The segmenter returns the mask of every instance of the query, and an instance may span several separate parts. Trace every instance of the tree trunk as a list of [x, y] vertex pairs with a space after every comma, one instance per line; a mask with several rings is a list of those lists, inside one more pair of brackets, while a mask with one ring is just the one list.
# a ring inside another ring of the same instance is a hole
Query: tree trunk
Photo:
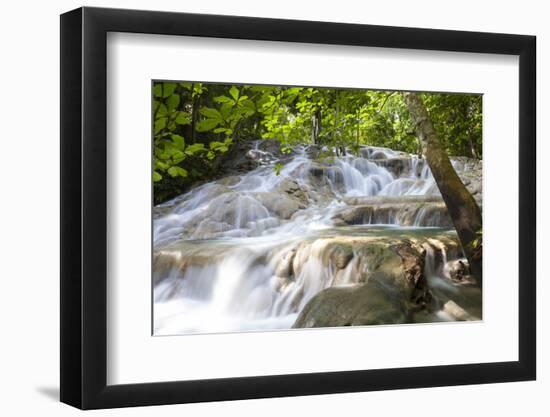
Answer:
[[321, 126], [321, 120], [320, 109], [319, 111], [318, 109], [314, 111], [312, 118], [312, 140], [313, 144], [318, 144], [319, 137]]
[[191, 144], [195, 144], [195, 136], [196, 122], [199, 105], [199, 101], [200, 97], [199, 95], [194, 96], [194, 89], [195, 83], [191, 83], [191, 98], [192, 96], [191, 114], [190, 135], [189, 140]]
[[423, 153], [443, 198], [461, 243], [464, 253], [468, 260], [471, 271], [478, 281], [479, 285], [482, 286], [482, 259], [476, 251], [472, 242], [478, 237], [477, 232], [482, 230], [482, 219], [481, 212], [477, 204], [458, 176], [451, 163], [447, 154], [436, 133], [426, 108], [417, 93], [403, 93], [404, 100], [409, 110], [412, 120], [415, 125], [416, 133], [422, 147]]
[[332, 135], [332, 139], [333, 143], [335, 143], [339, 144], [338, 124], [339, 118], [339, 91], [337, 88], [335, 91], [335, 108], [333, 126]]
[[356, 113], [356, 154], [359, 150], [360, 138], [360, 123], [359, 110], [357, 110]]

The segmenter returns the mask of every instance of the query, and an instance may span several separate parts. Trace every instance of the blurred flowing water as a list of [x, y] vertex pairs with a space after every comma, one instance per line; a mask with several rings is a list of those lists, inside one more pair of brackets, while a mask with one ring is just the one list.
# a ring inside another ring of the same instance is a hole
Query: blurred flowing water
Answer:
[[[358, 157], [350, 155], [320, 160], [316, 149], [300, 148], [287, 157], [279, 174], [274, 167], [282, 156], [261, 150], [258, 146], [248, 152], [260, 165], [255, 169], [244, 174], [230, 176], [206, 184], [154, 208], [154, 333], [158, 335], [240, 331], [290, 328], [305, 305], [318, 292], [330, 286], [356, 283], [361, 261], [357, 256], [341, 270], [327, 260], [328, 238], [381, 237], [412, 237], [429, 241], [430, 237], [445, 234], [456, 240], [456, 235], [427, 164], [416, 156], [383, 148], [363, 147]], [[447, 259], [447, 248], [427, 247], [425, 272], [436, 285], [453, 285], [448, 278], [448, 263], [463, 256], [456, 252], [453, 259]], [[452, 160], [459, 175], [476, 168], [474, 161]], [[438, 316], [442, 320], [451, 319], [442, 309]]]

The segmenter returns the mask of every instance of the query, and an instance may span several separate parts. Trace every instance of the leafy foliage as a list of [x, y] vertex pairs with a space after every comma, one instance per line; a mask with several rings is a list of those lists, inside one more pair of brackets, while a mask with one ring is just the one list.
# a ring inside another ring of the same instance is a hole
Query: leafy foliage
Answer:
[[[208, 114], [208, 108], [197, 109], [198, 99], [208, 90], [200, 83], [182, 83], [160, 82], [153, 85], [153, 113], [154, 155], [153, 178], [155, 189], [155, 201], [159, 202], [173, 195], [175, 190], [183, 189], [185, 185], [203, 177], [213, 168], [212, 161], [220, 154], [227, 152], [231, 143], [231, 137], [227, 137], [221, 142], [217, 141], [195, 142], [194, 130], [200, 131], [198, 126], [194, 126], [197, 111]], [[186, 142], [186, 136], [191, 138], [191, 143]]]
[[[154, 169], [155, 199], [157, 203], [180, 193], [198, 181], [213, 178], [223, 158], [240, 142], [266, 138], [279, 140], [283, 152], [291, 152], [296, 145], [315, 144], [324, 149], [323, 156], [328, 157], [349, 152], [358, 152], [361, 145], [383, 146], [412, 153], [419, 153], [419, 146], [406, 105], [398, 92], [327, 88], [207, 84], [200, 83], [154, 82], [153, 88]], [[423, 93], [423, 97], [438, 134], [451, 155], [482, 157], [482, 97], [478, 95]], [[279, 163], [275, 168], [278, 174], [282, 168]]]

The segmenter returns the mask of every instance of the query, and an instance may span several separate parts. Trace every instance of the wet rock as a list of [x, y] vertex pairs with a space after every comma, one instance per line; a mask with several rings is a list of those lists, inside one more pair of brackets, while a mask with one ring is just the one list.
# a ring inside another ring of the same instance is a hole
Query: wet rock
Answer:
[[257, 149], [251, 149], [246, 153], [246, 157], [254, 161], [259, 165], [267, 165], [277, 160], [277, 158], [275, 157], [270, 153]]
[[384, 160], [388, 158], [385, 152], [377, 150], [373, 152], [370, 154], [369, 159], [374, 160]]
[[230, 187], [231, 186], [233, 186], [237, 184], [241, 181], [241, 178], [238, 176], [227, 176], [216, 181], [217, 184], [219, 184]]
[[406, 170], [404, 169], [409, 167], [409, 159], [401, 158], [390, 158], [392, 159], [384, 158], [376, 158], [370, 160], [377, 165], [383, 167], [389, 170], [394, 176], [398, 177]]
[[403, 272], [407, 281], [415, 288], [425, 287], [425, 281], [423, 273], [425, 265], [426, 250], [420, 246], [414, 245], [409, 241], [405, 241], [396, 245], [395, 248], [396, 253], [398, 254], [402, 261]]
[[208, 202], [224, 194], [234, 191], [226, 185], [217, 182], [215, 183], [211, 183], [198, 187], [189, 193], [182, 196], [160, 206], [154, 208], [161, 208], [166, 207], [177, 212], [181, 212], [189, 209], [190, 202], [192, 201], [192, 205], [196, 205]]
[[442, 201], [438, 202], [424, 202], [420, 203], [411, 201], [406, 203], [375, 203], [345, 207], [333, 216], [333, 220], [337, 226], [344, 225], [377, 224], [394, 224], [403, 226], [438, 227], [452, 227], [452, 222], [448, 214], [446, 206]]
[[228, 175], [245, 173], [254, 169], [260, 165], [258, 161], [251, 157], [248, 153], [252, 148], [252, 143], [247, 141], [240, 141], [235, 144], [227, 154], [225, 154], [219, 168], [220, 175]]
[[153, 283], [155, 285], [162, 281], [171, 277], [182, 278], [189, 267], [204, 267], [216, 261], [221, 252], [217, 254], [197, 251], [191, 246], [178, 242], [158, 250], [153, 253]]
[[267, 139], [259, 140], [257, 148], [262, 151], [267, 152], [277, 157], [282, 155], [281, 150], [281, 146], [279, 141], [275, 139]]
[[454, 320], [461, 321], [466, 321], [479, 320], [479, 318], [473, 316], [453, 301], [449, 299], [443, 306], [442, 311], [451, 316]]
[[334, 262], [337, 268], [341, 269], [345, 269], [353, 257], [353, 249], [350, 247], [339, 246], [336, 250], [333, 256]]
[[[380, 158], [372, 159], [372, 162], [376, 163], [377, 165], [385, 168], [391, 172], [395, 177], [398, 177], [405, 173], [409, 172], [412, 168], [412, 161], [410, 157], [394, 157], [392, 158]], [[422, 165], [420, 163], [417, 167], [416, 177], [420, 175]]]
[[[351, 325], [386, 324], [416, 322], [421, 317], [426, 321], [437, 321], [442, 319], [434, 313], [443, 307], [450, 298], [436, 286], [437, 301], [426, 277], [426, 251], [423, 245], [433, 245], [432, 253], [433, 257], [432, 261], [438, 268], [443, 266], [443, 253], [453, 253], [459, 245], [456, 237], [443, 234], [425, 239], [411, 238], [400, 236], [379, 238], [373, 237], [350, 238], [346, 237], [337, 237], [326, 239], [323, 245], [316, 242], [315, 246], [321, 250], [325, 265], [340, 263], [345, 268], [351, 268], [352, 285], [339, 286], [336, 279], [334, 286], [322, 291], [310, 300], [299, 315], [294, 327], [315, 327]], [[468, 296], [463, 299], [455, 295], [452, 300], [457, 304], [468, 306], [464, 309], [472, 317], [476, 316], [470, 311], [471, 305], [477, 306], [478, 301], [467, 304], [472, 297]], [[308, 252], [309, 257], [314, 252]]]
[[403, 309], [398, 297], [392, 296], [391, 292], [378, 283], [372, 281], [365, 284], [357, 284], [349, 286], [327, 288], [313, 297], [300, 313], [292, 328], [330, 327], [387, 324], [407, 323], [407, 316]]
[[425, 195], [414, 195], [392, 196], [377, 196], [348, 197], [343, 199], [345, 203], [352, 206], [359, 205], [382, 205], [384, 204], [398, 206], [410, 204], [437, 203], [443, 203], [441, 196]]
[[293, 263], [296, 255], [297, 249], [296, 247], [290, 247], [292, 248], [281, 251], [278, 251], [271, 256], [271, 264], [275, 271], [275, 276], [282, 278], [291, 278], [294, 274], [293, 267]]
[[195, 227], [207, 218], [215, 222], [226, 223], [236, 228], [245, 227], [249, 222], [267, 218], [271, 215], [261, 202], [249, 195], [236, 192], [228, 192], [213, 199], [206, 210], [202, 213], [200, 217], [196, 217]]
[[483, 165], [481, 160], [465, 157], [451, 157], [450, 159], [455, 170], [466, 187], [480, 205], [482, 200], [482, 179]]
[[217, 222], [210, 219], [206, 219], [199, 223], [199, 224], [193, 232], [192, 234], [192, 238], [197, 239], [210, 239], [215, 237], [226, 231], [231, 229], [231, 225], [227, 223], [221, 222]]
[[448, 262], [447, 269], [448, 267], [448, 273], [450, 278], [457, 281], [462, 281], [470, 279], [470, 271], [469, 267], [468, 262], [465, 258], [461, 259], [458, 259]]
[[308, 197], [307, 193], [303, 190], [296, 180], [288, 178], [284, 178], [277, 187], [277, 191], [288, 195], [293, 198], [297, 199], [300, 203], [304, 205], [304, 206], [308, 204]]
[[308, 170], [309, 175], [314, 178], [319, 178], [326, 177], [327, 175], [327, 167], [323, 165], [318, 162], [312, 162], [309, 167]]
[[312, 159], [318, 159], [321, 154], [323, 148], [319, 145], [309, 145], [305, 147], [305, 152], [308, 157]]
[[323, 259], [326, 266], [330, 263], [334, 265], [339, 269], [345, 269], [349, 263], [354, 257], [353, 248], [350, 244], [341, 243], [336, 240], [332, 240], [330, 244], [326, 248], [324, 251], [324, 255]]
[[412, 288], [410, 299], [415, 305], [422, 307], [426, 306], [431, 302], [432, 298], [425, 275], [425, 267], [426, 251], [422, 246], [412, 243], [410, 240], [397, 244], [394, 249], [401, 259], [404, 277]]
[[251, 195], [257, 200], [271, 213], [281, 219], [290, 219], [293, 214], [299, 210], [303, 209], [307, 206], [296, 198], [293, 198], [286, 194], [271, 192], [258, 192]]

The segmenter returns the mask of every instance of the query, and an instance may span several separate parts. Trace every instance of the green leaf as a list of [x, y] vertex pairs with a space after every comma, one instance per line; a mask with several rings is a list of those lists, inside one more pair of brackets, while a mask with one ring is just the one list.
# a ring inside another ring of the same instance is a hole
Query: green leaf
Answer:
[[172, 141], [178, 148], [183, 149], [185, 146], [185, 142], [184, 138], [180, 135], [176, 134], [171, 134], [171, 137]]
[[271, 97], [273, 96], [269, 96], [265, 95], [267, 96], [262, 96], [256, 103], [257, 108], [260, 109], [264, 107], [264, 105], [266, 105], [271, 102]]
[[242, 101], [240, 104], [245, 108], [250, 111], [251, 111], [252, 115], [256, 110], [256, 108], [252, 100], [247, 99], [247, 100]]
[[177, 84], [175, 83], [163, 83], [163, 98], [166, 98], [172, 95], [174, 92], [177, 86]]
[[166, 117], [168, 114], [168, 110], [165, 104], [161, 103], [160, 102], [160, 106], [158, 108], [156, 115], [157, 118], [164, 117]]
[[232, 102], [227, 102], [222, 105], [220, 109], [221, 115], [223, 120], [227, 120], [231, 114], [234, 104], [234, 102], [230, 101]]
[[156, 171], [154, 171], [153, 174], [153, 180], [154, 182], [158, 182], [162, 180], [162, 175], [160, 174]]
[[154, 85], [154, 96], [159, 98], [162, 97], [162, 84], [160, 83], [158, 83]]
[[178, 166], [172, 166], [167, 171], [170, 176], [175, 177], [182, 177], [184, 178], [188, 176], [188, 172], [185, 169]]
[[210, 149], [214, 149], [225, 146], [226, 145], [222, 142], [217, 141], [213, 141], [212, 143], [211, 141], [209, 145]]
[[166, 104], [169, 111], [172, 111], [176, 109], [180, 103], [180, 96], [176, 94], [171, 94], [166, 100]]
[[204, 132], [209, 131], [213, 129], [220, 124], [220, 120], [214, 119], [204, 119], [206, 120], [199, 121], [196, 126], [196, 130], [199, 132]]
[[200, 153], [206, 151], [204, 144], [200, 143], [197, 143], [186, 147], [185, 152], [187, 155], [192, 156], [195, 154]]
[[223, 153], [227, 152], [228, 148], [226, 142], [225, 142], [214, 141], [209, 144], [210, 149], [218, 152]]
[[274, 167], [275, 173], [278, 177], [280, 175], [281, 171], [281, 170], [283, 167], [284, 166], [280, 163], [276, 163]]
[[186, 112], [179, 111], [174, 122], [180, 125], [186, 125], [191, 123], [191, 119], [190, 115]]
[[176, 154], [176, 153], [180, 151], [176, 145], [172, 142], [164, 142], [163, 145], [164, 150], [163, 154], [165, 158], [169, 158]]
[[185, 153], [181, 151], [177, 151], [171, 158], [173, 163], [175, 164], [179, 164], [180, 163], [184, 160], [186, 159], [186, 157]]
[[199, 111], [201, 114], [207, 117], [212, 119], [216, 119], [222, 121], [223, 119], [221, 113], [217, 110], [213, 108], [206, 107], [202, 107]]
[[167, 169], [168, 168], [168, 164], [158, 159], [156, 159], [154, 163], [154, 169], [157, 170], [161, 170], [163, 171]]
[[230, 95], [232, 96], [235, 101], [237, 101], [239, 97], [239, 90], [234, 86], [232, 86], [229, 91]]
[[234, 103], [234, 100], [229, 97], [225, 96], [217, 96], [219, 97], [215, 97], [214, 100], [215, 102], [222, 103], [230, 102]]
[[165, 117], [155, 120], [154, 127], [154, 133], [156, 134], [166, 127], [167, 119], [168, 118]]

